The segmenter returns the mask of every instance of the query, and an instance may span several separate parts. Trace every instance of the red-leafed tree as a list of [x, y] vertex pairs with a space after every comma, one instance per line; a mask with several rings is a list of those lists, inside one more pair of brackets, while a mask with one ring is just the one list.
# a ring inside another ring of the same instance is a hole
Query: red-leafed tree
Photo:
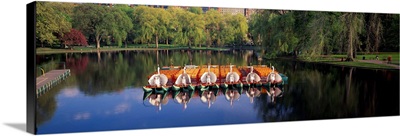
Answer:
[[71, 29], [70, 32], [66, 33], [62, 36], [60, 40], [61, 40], [65, 47], [65, 45], [69, 45], [67, 46], [75, 45], [84, 46], [88, 45], [87, 42], [87, 40], [85, 36], [80, 31], [75, 29]]

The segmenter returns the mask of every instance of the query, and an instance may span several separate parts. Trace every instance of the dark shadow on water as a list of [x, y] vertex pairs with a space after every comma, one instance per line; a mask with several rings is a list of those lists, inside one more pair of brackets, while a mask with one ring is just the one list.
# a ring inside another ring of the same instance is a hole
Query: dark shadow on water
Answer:
[[24, 123], [5, 123], [5, 125], [16, 129], [21, 131], [26, 132], [26, 124]]

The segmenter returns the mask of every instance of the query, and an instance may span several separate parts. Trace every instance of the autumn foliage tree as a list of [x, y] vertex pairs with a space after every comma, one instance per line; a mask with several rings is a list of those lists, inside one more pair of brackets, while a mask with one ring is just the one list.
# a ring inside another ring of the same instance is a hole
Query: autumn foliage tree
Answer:
[[71, 29], [70, 32], [66, 33], [60, 38], [64, 46], [69, 45], [67, 46], [76, 45], [84, 46], [88, 45], [86, 37], [78, 30], [74, 29]]

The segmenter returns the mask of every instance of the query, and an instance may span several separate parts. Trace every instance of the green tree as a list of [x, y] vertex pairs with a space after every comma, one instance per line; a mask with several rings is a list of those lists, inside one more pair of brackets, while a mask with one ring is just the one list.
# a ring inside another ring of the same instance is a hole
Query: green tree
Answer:
[[158, 23], [155, 28], [156, 29], [154, 34], [156, 46], [158, 49], [158, 43], [160, 39], [168, 39], [168, 36], [167, 36], [170, 25], [170, 13], [163, 9], [159, 8], [156, 8], [152, 10], [154, 10], [158, 21]]
[[[122, 46], [122, 42], [126, 40], [128, 33], [133, 27], [132, 21], [131, 20], [127, 14], [125, 12], [118, 8], [112, 8], [111, 11], [107, 16], [110, 19], [107, 21], [111, 21], [110, 24], [111, 33], [115, 39], [115, 42], [116, 40], [118, 46]], [[125, 41], [125, 45], [126, 47], [126, 43]]]
[[383, 33], [382, 31], [383, 35], [384, 35], [382, 40], [383, 40], [381, 45], [382, 45], [380, 49], [383, 50], [399, 51], [400, 42], [398, 41], [400, 40], [399, 36], [400, 32], [399, 34], [400, 27], [399, 26], [399, 21], [400, 15], [398, 14], [385, 14], [387, 15], [382, 15]]
[[247, 41], [247, 39], [248, 27], [246, 18], [242, 15], [241, 14], [231, 15], [227, 14], [229, 15], [224, 15], [222, 22], [220, 24], [221, 31], [219, 35], [220, 35], [221, 43], [222, 45], [227, 44], [242, 44]]
[[135, 9], [134, 16], [134, 18], [136, 22], [138, 27], [134, 28], [137, 35], [136, 40], [140, 41], [140, 42], [144, 43], [144, 42], [149, 44], [151, 40], [154, 40], [154, 44], [155, 42], [157, 49], [160, 39], [168, 39], [168, 30], [169, 30], [171, 26], [170, 19], [170, 13], [163, 9], [157, 8], [153, 8], [144, 6], [140, 6]]
[[230, 25], [234, 30], [233, 36], [234, 34], [235, 43], [242, 44], [246, 42], [247, 42], [248, 38], [247, 35], [249, 27], [246, 18], [241, 14], [237, 14], [233, 16], [232, 15], [229, 21]]
[[73, 11], [76, 6], [74, 3], [58, 2], [48, 2], [49, 6], [50, 6], [56, 11], [62, 15], [63, 15], [66, 20], [71, 23], [72, 23], [72, 21]]
[[201, 15], [198, 15], [190, 12], [184, 11], [179, 11], [181, 12], [177, 12], [177, 16], [180, 26], [178, 29], [178, 34], [177, 38], [179, 38], [182, 40], [178, 40], [180, 44], [189, 45], [187, 46], [192, 46], [192, 44], [196, 45], [197, 44], [201, 44], [203, 39], [204, 33], [204, 25], [205, 23]]
[[136, 16], [135, 11], [136, 7], [132, 7], [127, 5], [116, 4], [118, 5], [114, 5], [114, 8], [117, 8], [123, 11], [130, 19], [132, 26], [132, 28], [127, 31], [127, 38], [125, 40], [125, 48], [127, 45], [127, 43], [134, 43], [135, 41], [135, 37], [137, 37], [137, 35], [136, 31], [139, 26], [133, 24], [138, 24], [136, 23], [140, 20], [136, 20]]
[[171, 8], [171, 10], [170, 11], [172, 16], [174, 16], [175, 20], [173, 23], [174, 23], [173, 27], [174, 31], [173, 42], [174, 44], [187, 45], [186, 43], [188, 43], [188, 40], [186, 35], [184, 35], [184, 30], [183, 30], [185, 23], [186, 19], [183, 18], [186, 17], [186, 11], [180, 8]]
[[234, 33], [235, 35], [235, 29], [233, 25], [233, 22], [235, 21], [232, 20], [233, 16], [228, 14], [223, 16], [222, 20], [219, 25], [220, 30], [218, 34], [217, 35], [217, 45], [220, 46], [227, 44], [233, 43], [233, 42], [235, 38]]
[[346, 24], [339, 18], [344, 14], [340, 12], [336, 12], [334, 13], [330, 13], [330, 19], [328, 20], [332, 20], [332, 24], [330, 29], [327, 30], [331, 30], [332, 35], [331, 39], [331, 43], [332, 51], [338, 52], [339, 53], [343, 53], [345, 50], [345, 35], [343, 34], [345, 30], [346, 26]]
[[64, 15], [60, 11], [53, 8], [49, 2], [37, 2], [37, 8], [36, 15], [37, 13], [36, 33], [37, 39], [41, 42], [42, 48], [44, 43], [51, 44], [58, 42], [58, 37], [67, 32], [71, 29], [71, 23], [67, 21], [67, 20]]
[[195, 14], [198, 14], [199, 15], [203, 13], [202, 9], [199, 7], [191, 7], [187, 10], [189, 10], [189, 12], [191, 12]]
[[366, 44], [366, 51], [369, 52], [371, 51], [374, 52], [378, 51], [380, 43], [381, 43], [383, 27], [381, 17], [379, 14], [375, 13], [371, 13], [369, 14], [365, 14], [366, 30], [366, 37], [367, 35]]
[[335, 14], [331, 14], [327, 12], [295, 12], [294, 14], [296, 22], [295, 21], [296, 26], [294, 29], [297, 36], [299, 40], [298, 45], [294, 44], [292, 51], [294, 51], [294, 55], [297, 56], [299, 51], [306, 52], [300, 56], [308, 59], [312, 59], [319, 56], [324, 53], [324, 54], [328, 54], [332, 51], [333, 45], [337, 45], [340, 43], [334, 43], [333, 37], [337, 37], [341, 30], [337, 28], [343, 28], [341, 27], [336, 27], [338, 20], [335, 18], [339, 17]]
[[80, 30], [85, 34], [94, 37], [96, 42], [96, 48], [99, 49], [100, 47], [100, 42], [103, 36], [107, 36], [109, 32], [110, 24], [113, 22], [108, 20], [108, 19], [112, 19], [110, 15], [108, 15], [110, 10], [109, 8], [98, 5], [92, 4], [81, 4], [74, 9], [73, 24], [74, 28]]
[[152, 38], [156, 31], [157, 24], [159, 24], [159, 20], [157, 18], [154, 8], [152, 8], [145, 6], [137, 6], [134, 13], [135, 27], [135, 32], [136, 34], [135, 41], [138, 41], [142, 43], [146, 43], [149, 45]]
[[222, 15], [217, 11], [212, 9], [212, 10], [207, 11], [205, 15], [205, 23], [206, 21], [205, 28], [206, 34], [207, 46], [209, 47], [215, 43], [217, 43], [218, 44], [220, 42], [218, 38], [219, 34], [221, 30], [221, 28], [220, 26], [222, 22]]
[[[266, 14], [259, 13], [255, 13], [257, 14], [252, 14], [252, 15], [249, 20], [249, 28], [250, 38], [254, 45], [259, 46], [261, 46], [262, 39], [260, 38], [262, 37], [261, 32], [266, 29], [264, 24], [263, 26], [262, 24], [261, 26], [262, 22], [266, 22], [262, 19], [267, 19], [266, 17], [262, 17]], [[265, 10], [260, 11], [260, 10], [257, 12], [264, 12]]]
[[194, 45], [199, 45], [200, 48], [201, 46], [201, 45], [205, 43], [206, 39], [205, 33], [204, 28], [205, 30], [205, 25], [204, 16], [200, 14], [194, 14], [193, 19], [195, 21], [191, 22], [190, 28], [191, 27], [193, 28], [190, 35], [189, 35], [191, 39], [192, 40]]
[[180, 24], [178, 21], [178, 18], [176, 16], [177, 12], [179, 12], [180, 8], [174, 7], [167, 7], [169, 8], [165, 11], [169, 12], [166, 14], [169, 19], [169, 23], [167, 27], [166, 39], [166, 43], [167, 45], [169, 44], [169, 40], [172, 40], [174, 43], [174, 40], [178, 32], [177, 30]]
[[355, 57], [356, 53], [355, 52], [357, 48], [360, 44], [359, 35], [361, 34], [364, 27], [362, 26], [364, 25], [363, 14], [359, 13], [344, 13], [343, 16], [342, 20], [346, 23], [345, 33], [346, 39], [348, 43], [347, 48], [347, 56], [346, 61], [353, 61]]
[[262, 54], [264, 54], [265, 50], [269, 50], [268, 47], [272, 42], [272, 31], [279, 28], [276, 28], [278, 24], [275, 24], [279, 21], [273, 21], [279, 16], [276, 12], [268, 10], [259, 10], [258, 9], [257, 14], [252, 15], [250, 19], [249, 27], [251, 35], [251, 38], [254, 44], [260, 47], [262, 47]]
[[307, 59], [312, 59], [323, 54], [328, 54], [335, 50], [336, 51], [340, 50], [343, 51], [345, 44], [350, 57], [350, 55], [354, 57], [352, 54], [358, 49], [359, 51], [361, 43], [359, 38], [363, 33], [362, 29], [363, 27], [363, 14], [347, 13], [317, 12], [309, 11], [306, 12], [300, 11], [268, 10], [262, 10], [251, 17], [249, 24], [249, 29], [253, 42], [257, 45], [261, 45], [266, 52], [267, 57], [276, 57], [277, 55], [290, 54], [294, 54], [295, 57], [301, 52], [300, 56]]
[[264, 54], [264, 51], [268, 51], [266, 52], [267, 57], [276, 57], [277, 54], [282, 54], [286, 53], [291, 52], [295, 49], [299, 40], [294, 30], [296, 25], [295, 22], [295, 17], [293, 11], [273, 11], [265, 10], [260, 12], [261, 15], [255, 16], [252, 17], [252, 21], [258, 21], [251, 24], [251, 32], [254, 40], [256, 39], [256, 43], [261, 44], [263, 48], [262, 54]]

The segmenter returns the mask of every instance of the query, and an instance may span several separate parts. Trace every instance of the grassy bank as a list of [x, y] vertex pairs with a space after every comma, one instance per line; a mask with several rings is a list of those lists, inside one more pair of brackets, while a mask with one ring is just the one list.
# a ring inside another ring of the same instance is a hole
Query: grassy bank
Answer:
[[49, 54], [66, 53], [75, 53], [90, 52], [94, 52], [101, 51], [99, 52], [116, 51], [133, 50], [154, 50], [156, 49], [146, 48], [148, 49], [142, 48], [101, 48], [99, 49], [87, 47], [76, 47], [78, 48], [68, 49], [64, 49], [46, 48], [37, 48], [36, 51], [37, 54]]
[[368, 68], [379, 69], [396, 69], [395, 67], [379, 64], [372, 63], [362, 62], [356, 62], [358, 61], [351, 62], [347, 62], [343, 61], [345, 62], [327, 62], [327, 63], [335, 65], [347, 66], [358, 67]]
[[365, 68], [378, 69], [396, 69], [396, 68], [391, 66], [380, 64], [371, 63], [365, 62], [354, 61], [352, 62], [346, 61], [334, 60], [325, 59], [313, 60], [305, 60], [301, 59], [299, 60], [307, 62], [324, 63], [329, 64], [342, 66], [359, 67]]
[[[399, 69], [393, 66], [387, 65], [386, 61], [389, 56], [393, 57], [392, 58], [391, 64], [399, 66], [399, 53], [397, 52], [379, 52], [381, 53], [369, 54], [360, 54], [356, 56], [355, 61], [350, 62], [348, 61], [341, 61], [342, 58], [345, 59], [347, 55], [332, 55], [322, 56], [319, 58], [313, 60], [309, 60], [301, 59], [300, 60], [308, 62], [326, 63], [328, 64], [344, 66], [359, 67], [377, 69]], [[379, 58], [378, 62], [380, 62], [381, 63], [361, 62], [363, 61], [363, 57], [365, 57], [365, 60], [376, 60], [376, 56], [380, 57]]]
[[[390, 57], [391, 55], [392, 59], [391, 63], [394, 64], [399, 65], [399, 56], [400, 58], [399, 52], [380, 52], [378, 53], [362, 54], [358, 54], [355, 59], [358, 60], [362, 60], [364, 56], [365, 58], [365, 60], [375, 60], [377, 55], [379, 59], [379, 60], [383, 61], [388, 59], [389, 55]], [[327, 57], [329, 57], [338, 59], [345, 58], [348, 56], [346, 55], [331, 55]]]

